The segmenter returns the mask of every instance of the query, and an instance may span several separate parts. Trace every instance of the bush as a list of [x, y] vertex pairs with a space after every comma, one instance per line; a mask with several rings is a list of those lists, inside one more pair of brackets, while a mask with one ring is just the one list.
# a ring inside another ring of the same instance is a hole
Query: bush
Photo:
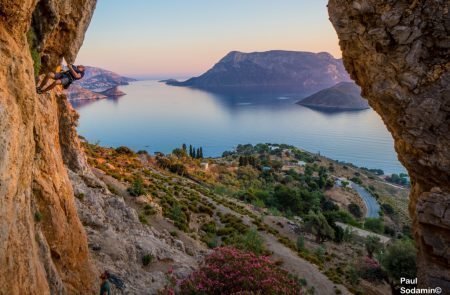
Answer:
[[144, 194], [145, 192], [143, 185], [143, 181], [142, 178], [138, 177], [136, 178], [135, 178], [133, 182], [129, 188], [127, 190], [131, 196], [140, 196]]
[[154, 258], [152, 254], [147, 254], [143, 256], [142, 259], [142, 264], [145, 266], [149, 265], [153, 260]]
[[303, 235], [299, 235], [297, 239], [297, 244], [296, 242], [297, 248], [298, 251], [303, 251], [305, 248], [305, 240]]
[[121, 146], [115, 149], [116, 153], [126, 155], [132, 155], [134, 153], [130, 148], [123, 146]]
[[287, 294], [297, 294], [301, 293], [301, 286], [298, 280], [294, 278], [286, 271], [280, 268], [266, 256], [258, 256], [250, 252], [243, 251], [230, 247], [218, 248], [210, 255], [206, 259], [200, 269], [192, 274], [180, 284], [181, 294]]
[[38, 44], [37, 43], [37, 38], [35, 32], [31, 26], [30, 29], [27, 34], [27, 37], [29, 45], [30, 52], [33, 62], [34, 73], [35, 77], [38, 77], [39, 75], [42, 63], [41, 62], [41, 56], [37, 49]]
[[263, 241], [256, 230], [253, 229], [248, 231], [245, 234], [236, 236], [230, 241], [229, 240], [229, 244], [231, 244], [240, 250], [249, 251], [259, 255], [263, 253], [265, 249]]
[[358, 205], [354, 203], [350, 203], [348, 206], [348, 209], [351, 214], [357, 218], [361, 218], [362, 217], [362, 213], [361, 209]]
[[375, 260], [371, 258], [367, 257], [366, 256], [360, 265], [360, 275], [362, 278], [372, 282], [379, 282], [383, 281], [386, 277], [386, 276], [381, 267], [379, 263]]
[[395, 213], [394, 209], [391, 205], [387, 203], [383, 203], [382, 205], [381, 203], [381, 208], [385, 214], [386, 213], [388, 215], [393, 215]]
[[39, 222], [42, 221], [43, 216], [42, 215], [39, 211], [36, 211], [34, 215], [34, 218], [35, 222]]

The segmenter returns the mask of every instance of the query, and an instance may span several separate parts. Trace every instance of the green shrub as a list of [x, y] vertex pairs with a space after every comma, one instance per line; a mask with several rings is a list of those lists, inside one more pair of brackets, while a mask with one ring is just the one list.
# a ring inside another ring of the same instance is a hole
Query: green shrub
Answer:
[[360, 206], [354, 203], [350, 203], [348, 206], [348, 209], [351, 214], [357, 218], [361, 218], [362, 216], [362, 212]]
[[297, 248], [298, 251], [303, 251], [305, 248], [305, 240], [303, 235], [299, 235], [297, 239], [297, 244], [296, 242]]
[[129, 188], [127, 190], [131, 196], [140, 196], [144, 194], [145, 192], [143, 184], [143, 181], [141, 177], [136, 177]]
[[153, 260], [154, 258], [155, 257], [151, 254], [147, 254], [143, 256], [142, 259], [142, 264], [145, 266], [149, 265]]
[[43, 217], [41, 213], [38, 211], [36, 211], [34, 215], [34, 219], [37, 223], [38, 222], [42, 221]]
[[250, 251], [254, 253], [259, 255], [263, 253], [265, 249], [264, 244], [262, 239], [256, 230], [252, 229], [247, 231], [244, 235], [240, 235], [236, 236], [232, 240], [230, 244], [234, 245], [236, 248], [247, 251]]
[[37, 37], [33, 28], [31, 26], [30, 29], [27, 34], [27, 37], [31, 56], [33, 61], [33, 65], [34, 73], [35, 77], [38, 77], [40, 72], [41, 66], [41, 56], [37, 49], [38, 44], [37, 43]]
[[83, 201], [85, 196], [85, 194], [83, 193], [79, 193], [75, 194], [75, 197], [81, 201]]
[[133, 155], [134, 153], [131, 149], [125, 146], [121, 146], [115, 149], [116, 153], [126, 155]]
[[381, 208], [383, 211], [385, 213], [389, 215], [393, 215], [395, 213], [394, 209], [391, 205], [387, 203], [383, 203], [382, 205], [381, 203]]

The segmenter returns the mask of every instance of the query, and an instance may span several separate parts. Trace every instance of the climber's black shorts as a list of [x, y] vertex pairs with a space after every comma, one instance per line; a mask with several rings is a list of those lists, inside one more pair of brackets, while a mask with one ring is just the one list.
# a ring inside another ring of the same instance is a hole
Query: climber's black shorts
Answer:
[[59, 73], [55, 73], [55, 80], [60, 80], [63, 87], [66, 88], [72, 83], [72, 81], [68, 75], [69, 74], [67, 74], [63, 72], [57, 72]]

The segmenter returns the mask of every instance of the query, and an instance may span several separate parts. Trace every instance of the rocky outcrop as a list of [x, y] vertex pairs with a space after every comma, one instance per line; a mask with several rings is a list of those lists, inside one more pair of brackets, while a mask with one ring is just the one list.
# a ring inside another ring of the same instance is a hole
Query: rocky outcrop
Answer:
[[117, 88], [119, 87], [117, 86], [111, 88], [101, 92], [99, 93], [107, 97], [118, 97], [126, 95], [127, 94]]
[[68, 99], [71, 101], [92, 100], [98, 100], [107, 98], [108, 97], [104, 95], [93, 91], [88, 90], [78, 85], [72, 84], [66, 92], [67, 94]]
[[343, 54], [344, 63], [351, 76], [362, 89], [364, 97], [368, 99], [370, 104], [381, 116], [395, 140], [395, 147], [401, 161], [408, 170], [412, 181], [412, 192], [410, 198], [410, 212], [413, 218], [414, 234], [418, 250], [419, 284], [425, 287], [440, 287], [444, 290], [450, 290], [450, 115], [450, 28], [449, 1], [393, 0], [330, 0], [328, 6], [330, 18], [338, 34]]
[[[186, 278], [197, 266], [197, 257], [187, 255], [183, 242], [172, 237], [169, 232], [159, 232], [155, 228], [142, 224], [139, 219], [137, 212], [124, 201], [123, 197], [115, 195], [109, 192], [102, 183], [87, 182], [86, 177], [72, 171], [68, 171], [74, 187], [79, 216], [86, 230], [92, 257], [97, 269], [102, 271], [106, 270], [120, 277], [126, 284], [126, 294], [157, 294], [159, 290], [163, 289], [167, 283], [166, 271], [171, 268], [176, 279]], [[151, 255], [152, 261], [149, 266], [144, 266], [141, 259], [147, 255]]]
[[26, 36], [31, 27], [38, 41], [35, 49], [45, 56], [42, 71], [53, 70], [60, 62], [63, 57], [69, 62], [73, 62], [83, 40], [85, 31], [92, 15], [96, 0], [72, 0], [62, 1], [46, 0], [36, 1], [32, 0], [18, 1], [0, 0], [0, 187], [0, 266], [0, 294], [40, 294], [91, 293], [97, 276], [89, 259], [86, 234], [77, 214], [72, 188], [63, 160], [74, 149], [61, 147], [61, 143], [65, 142], [68, 148], [73, 145], [68, 142], [75, 140], [71, 131], [60, 129], [71, 125], [66, 122], [72, 116], [60, 104], [60, 99], [54, 94], [36, 95], [32, 60]]
[[171, 79], [166, 82], [169, 85], [180, 86], [187, 86], [204, 89], [237, 88], [251, 88], [260, 89], [263, 87], [268, 90], [275, 89], [279, 89], [285, 91], [289, 89], [312, 93], [325, 88], [330, 87], [342, 81], [350, 81], [349, 77], [343, 66], [342, 61], [334, 58], [331, 54], [325, 52], [317, 53], [274, 50], [275, 51], [246, 53], [234, 51], [228, 54], [209, 70], [201, 76], [189, 79], [183, 82], [178, 82]]

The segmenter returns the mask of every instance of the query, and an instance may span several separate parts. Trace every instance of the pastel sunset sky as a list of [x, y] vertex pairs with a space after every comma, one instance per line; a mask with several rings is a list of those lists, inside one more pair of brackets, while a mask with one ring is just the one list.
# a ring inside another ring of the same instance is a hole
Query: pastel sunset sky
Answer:
[[337, 57], [341, 57], [337, 36], [328, 18], [327, 9], [327, 0], [190, 0], [99, 0], [97, 7], [76, 63], [102, 67], [127, 76], [146, 78], [180, 78], [198, 75], [207, 70], [230, 51], [235, 50], [246, 52], [274, 50], [274, 49], [317, 52], [326, 51]]

